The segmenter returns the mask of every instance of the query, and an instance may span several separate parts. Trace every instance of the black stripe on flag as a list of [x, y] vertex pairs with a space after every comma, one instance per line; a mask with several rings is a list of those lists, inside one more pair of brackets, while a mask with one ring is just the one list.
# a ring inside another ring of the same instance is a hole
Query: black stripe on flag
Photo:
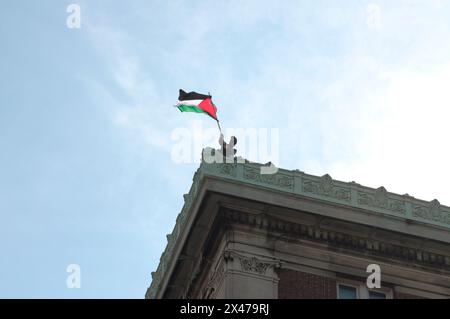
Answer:
[[196, 92], [192, 92], [186, 93], [184, 90], [180, 89], [179, 92], [179, 96], [178, 100], [180, 101], [187, 100], [203, 100], [207, 98], [209, 98], [212, 96], [208, 95], [200, 94]]

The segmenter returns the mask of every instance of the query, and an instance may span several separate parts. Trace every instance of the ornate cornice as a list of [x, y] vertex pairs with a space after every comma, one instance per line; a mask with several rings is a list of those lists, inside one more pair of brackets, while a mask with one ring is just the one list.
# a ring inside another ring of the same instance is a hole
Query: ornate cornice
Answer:
[[374, 258], [379, 257], [383, 257], [398, 261], [399, 263], [406, 264], [410, 267], [421, 266], [435, 269], [440, 268], [450, 272], [450, 254], [446, 255], [440, 254], [420, 248], [412, 246], [394, 244], [386, 239], [385, 241], [372, 238], [348, 234], [343, 232], [325, 229], [317, 225], [310, 225], [290, 222], [264, 214], [257, 215], [234, 210], [226, 209], [223, 215], [224, 221], [235, 224], [243, 224], [253, 226], [257, 229], [262, 229], [271, 231], [275, 234], [283, 233], [285, 238], [311, 241], [328, 245], [330, 248], [341, 249], [359, 254], [363, 252], [370, 255]]
[[[400, 195], [388, 192], [382, 187], [376, 189], [365, 187], [353, 182], [347, 183], [334, 180], [327, 174], [321, 177], [307, 174], [297, 170], [288, 170], [280, 169], [274, 174], [260, 174], [262, 164], [251, 163], [241, 158], [235, 158], [235, 163], [213, 164], [202, 163], [193, 178], [193, 183], [188, 194], [184, 195], [184, 205], [178, 217], [174, 228], [171, 234], [167, 236], [167, 245], [161, 257], [157, 270], [152, 273], [152, 282], [146, 293], [146, 298], [155, 298], [166, 272], [169, 262], [173, 256], [174, 247], [179, 241], [179, 236], [185, 228], [187, 219], [197, 196], [201, 180], [205, 177], [209, 176], [221, 178], [278, 191], [319, 200], [333, 204], [344, 205], [396, 217], [427, 224], [431, 226], [438, 226], [450, 229], [450, 208], [442, 205], [436, 200], [429, 202], [416, 199], [408, 195]], [[366, 247], [372, 247], [370, 243], [365, 243]], [[378, 248], [384, 250], [388, 248]]]

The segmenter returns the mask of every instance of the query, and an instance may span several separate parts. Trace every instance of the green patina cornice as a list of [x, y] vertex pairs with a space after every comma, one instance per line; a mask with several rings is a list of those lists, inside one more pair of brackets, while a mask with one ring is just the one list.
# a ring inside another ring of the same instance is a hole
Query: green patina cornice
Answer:
[[251, 163], [241, 158], [235, 158], [233, 163], [210, 164], [203, 162], [194, 175], [192, 185], [189, 193], [184, 195], [185, 204], [177, 218], [176, 224], [171, 234], [167, 236], [168, 243], [161, 257], [157, 270], [152, 273], [152, 282], [146, 294], [146, 298], [155, 298], [161, 282], [173, 253], [173, 249], [184, 226], [186, 220], [198, 191], [201, 180], [207, 176], [222, 178], [300, 196], [307, 197], [339, 205], [344, 205], [405, 219], [405, 222], [412, 221], [445, 228], [450, 231], [450, 207], [442, 205], [436, 199], [429, 202], [417, 199], [408, 195], [400, 195], [388, 192], [383, 186], [376, 189], [363, 186], [354, 182], [349, 183], [333, 180], [327, 173], [321, 177], [307, 174], [301, 171], [280, 169], [274, 174], [260, 174], [260, 170], [263, 164]]

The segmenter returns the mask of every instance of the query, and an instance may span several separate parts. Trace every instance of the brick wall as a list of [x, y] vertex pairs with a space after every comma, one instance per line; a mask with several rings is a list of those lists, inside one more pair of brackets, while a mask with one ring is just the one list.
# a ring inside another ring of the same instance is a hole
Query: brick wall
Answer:
[[[279, 279], [278, 288], [278, 299], [337, 299], [337, 294], [336, 281], [333, 279], [312, 274], [286, 269], [280, 269], [278, 272]], [[403, 293], [394, 292], [394, 299], [423, 299], [424, 297]]]
[[336, 285], [336, 281], [330, 278], [320, 276], [292, 270], [285, 269], [281, 269], [278, 273], [280, 280], [278, 286], [278, 299], [337, 299]]

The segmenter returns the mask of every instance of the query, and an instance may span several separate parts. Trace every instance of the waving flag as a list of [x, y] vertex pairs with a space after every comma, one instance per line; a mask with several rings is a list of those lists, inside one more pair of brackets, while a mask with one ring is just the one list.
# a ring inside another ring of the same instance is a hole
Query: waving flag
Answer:
[[213, 102], [212, 103], [211, 95], [206, 95], [193, 92], [186, 93], [184, 90], [180, 89], [179, 92], [179, 96], [177, 104], [175, 106], [182, 112], [189, 112], [204, 113], [208, 115], [214, 119], [218, 122], [217, 113], [216, 115], [217, 109]]

